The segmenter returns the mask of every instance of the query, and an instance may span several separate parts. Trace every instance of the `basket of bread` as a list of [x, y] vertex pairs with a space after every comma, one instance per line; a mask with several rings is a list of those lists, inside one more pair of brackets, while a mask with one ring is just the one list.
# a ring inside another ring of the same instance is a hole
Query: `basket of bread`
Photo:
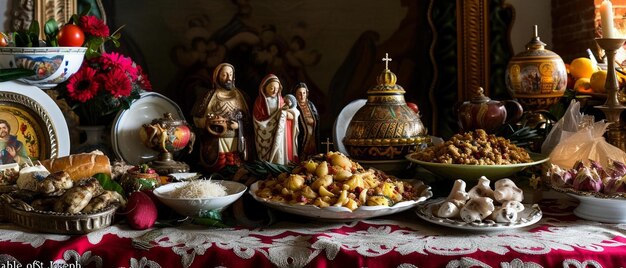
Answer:
[[4, 219], [32, 230], [49, 233], [68, 234], [85, 234], [108, 226], [112, 223], [116, 209], [126, 202], [124, 197], [116, 191], [105, 190], [97, 179], [92, 176], [102, 173], [111, 176], [111, 167], [108, 157], [102, 154], [94, 153], [84, 153], [49, 159], [35, 165], [26, 166], [19, 169], [19, 175], [16, 181], [17, 190], [1, 195], [0, 202], [4, 208]]

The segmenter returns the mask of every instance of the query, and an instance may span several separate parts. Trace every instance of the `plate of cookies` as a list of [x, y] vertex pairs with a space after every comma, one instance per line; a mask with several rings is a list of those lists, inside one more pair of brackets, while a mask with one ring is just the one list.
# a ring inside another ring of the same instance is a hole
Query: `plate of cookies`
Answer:
[[455, 135], [443, 143], [413, 153], [406, 156], [408, 160], [441, 177], [452, 179], [466, 179], [475, 180], [482, 176], [494, 179], [504, 178], [512, 175], [528, 167], [540, 164], [549, 160], [548, 156], [540, 154], [529, 152], [523, 148], [517, 146], [505, 138], [486, 133], [483, 129], [473, 131]]
[[537, 204], [523, 204], [523, 191], [519, 188], [509, 179], [501, 179], [496, 181], [494, 190], [490, 186], [490, 180], [483, 176], [479, 179], [477, 184], [466, 192], [466, 183], [462, 180], [456, 180], [448, 197], [429, 200], [419, 205], [416, 212], [421, 219], [442, 226], [459, 229], [477, 231], [495, 231], [525, 227], [535, 224], [542, 218], [542, 212]]

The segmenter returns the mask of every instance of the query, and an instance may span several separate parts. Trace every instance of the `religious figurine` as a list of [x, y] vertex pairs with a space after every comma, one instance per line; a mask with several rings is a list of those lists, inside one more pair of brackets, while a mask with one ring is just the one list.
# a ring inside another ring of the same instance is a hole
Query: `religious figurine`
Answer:
[[309, 91], [307, 85], [304, 83], [298, 83], [293, 89], [293, 94], [295, 95], [297, 102], [297, 108], [300, 113], [300, 117], [298, 120], [299, 125], [298, 144], [298, 154], [300, 159], [305, 159], [309, 156], [316, 155], [319, 151], [318, 144], [320, 140], [319, 129], [319, 115], [316, 107], [309, 99]]
[[246, 143], [247, 133], [251, 130], [249, 120], [249, 111], [245, 94], [235, 86], [234, 66], [227, 63], [221, 63], [215, 69], [213, 75], [213, 89], [208, 91], [204, 96], [196, 101], [192, 110], [192, 114], [195, 126], [201, 129], [199, 135], [200, 148], [199, 161], [202, 166], [210, 171], [218, 171], [228, 165], [237, 165], [246, 160], [250, 149]]
[[270, 74], [263, 79], [259, 89], [259, 95], [254, 104], [253, 113], [256, 147], [258, 159], [279, 164], [285, 164], [298, 161], [297, 152], [298, 119], [299, 113], [293, 100], [284, 100], [281, 94], [283, 88], [277, 76]]

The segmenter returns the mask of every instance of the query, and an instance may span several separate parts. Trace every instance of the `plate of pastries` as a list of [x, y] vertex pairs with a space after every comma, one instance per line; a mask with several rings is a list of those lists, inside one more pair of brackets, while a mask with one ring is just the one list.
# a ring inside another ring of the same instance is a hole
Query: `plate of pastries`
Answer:
[[512, 180], [505, 178], [495, 181], [493, 189], [491, 181], [482, 175], [473, 187], [468, 190], [465, 180], [456, 179], [448, 197], [429, 200], [418, 206], [416, 213], [423, 220], [439, 225], [458, 229], [478, 231], [492, 231], [525, 227], [538, 222], [542, 217], [542, 212], [537, 204], [523, 204], [523, 191]]
[[284, 212], [327, 221], [348, 221], [383, 216], [407, 210], [426, 200], [432, 196], [431, 188], [419, 180], [402, 180], [375, 169], [365, 169], [359, 164], [340, 152], [329, 152], [325, 154], [320, 154], [300, 162], [289, 172], [282, 172], [277, 176], [255, 182], [250, 188], [249, 193], [258, 201], [270, 207]]

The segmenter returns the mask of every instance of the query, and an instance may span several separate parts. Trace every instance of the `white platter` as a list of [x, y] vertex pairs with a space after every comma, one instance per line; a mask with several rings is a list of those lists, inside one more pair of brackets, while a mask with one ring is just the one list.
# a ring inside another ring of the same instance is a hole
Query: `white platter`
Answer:
[[10, 81], [0, 83], [0, 93], [8, 93], [14, 96], [10, 99], [3, 97], [2, 101], [19, 103], [28, 109], [33, 110], [33, 113], [37, 114], [39, 109], [42, 110], [38, 112], [44, 116], [39, 116], [43, 123], [42, 126], [42, 131], [47, 131], [50, 144], [50, 150], [49, 154], [39, 158], [45, 158], [67, 156], [70, 152], [70, 140], [68, 126], [61, 110], [51, 97], [38, 87]]
[[432, 214], [432, 207], [437, 204], [443, 202], [446, 198], [438, 198], [436, 199], [430, 200], [418, 206], [416, 213], [421, 219], [438, 225], [453, 228], [474, 231], [496, 231], [519, 228], [529, 226], [539, 221], [542, 217], [542, 212], [537, 204], [531, 205], [524, 204], [525, 209], [518, 216], [518, 220], [513, 223], [497, 223], [493, 221], [484, 221], [480, 223], [468, 223], [459, 219], [441, 218]]
[[129, 109], [120, 111], [117, 115], [113, 123], [111, 133], [113, 149], [117, 157], [132, 165], [136, 165], [155, 160], [159, 153], [143, 145], [140, 139], [139, 132], [143, 124], [150, 123], [154, 119], [163, 118], [164, 114], [168, 112], [172, 114], [173, 119], [178, 120], [184, 120], [184, 116], [177, 104], [168, 98], [156, 92], [146, 92], [141, 94], [140, 98], [132, 103]]
[[611, 195], [585, 191], [579, 191], [572, 188], [558, 187], [552, 185], [552, 189], [566, 194], [580, 201], [579, 205], [573, 211], [575, 215], [581, 218], [593, 221], [609, 223], [626, 223], [626, 194], [622, 193]]
[[361, 206], [352, 212], [349, 208], [330, 206], [325, 208], [321, 208], [313, 205], [306, 205], [290, 204], [269, 200], [259, 197], [255, 194], [258, 189], [259, 182], [255, 182], [250, 188], [249, 192], [254, 199], [272, 208], [285, 212], [325, 221], [330, 221], [341, 222], [372, 218], [397, 213], [408, 210], [416, 206], [432, 196], [429, 188], [423, 192], [421, 197], [417, 200], [405, 201], [397, 203], [390, 207], [386, 206]]
[[367, 100], [365, 99], [358, 99], [351, 102], [343, 108], [337, 117], [334, 123], [333, 130], [333, 140], [335, 151], [338, 151], [348, 156], [349, 155], [343, 144], [343, 138], [345, 137], [346, 131], [351, 120], [358, 110], [366, 104]]
[[575, 215], [581, 218], [594, 221], [609, 223], [626, 223], [626, 199], [600, 198], [598, 197], [569, 193], [567, 194], [581, 201], [574, 211]]

